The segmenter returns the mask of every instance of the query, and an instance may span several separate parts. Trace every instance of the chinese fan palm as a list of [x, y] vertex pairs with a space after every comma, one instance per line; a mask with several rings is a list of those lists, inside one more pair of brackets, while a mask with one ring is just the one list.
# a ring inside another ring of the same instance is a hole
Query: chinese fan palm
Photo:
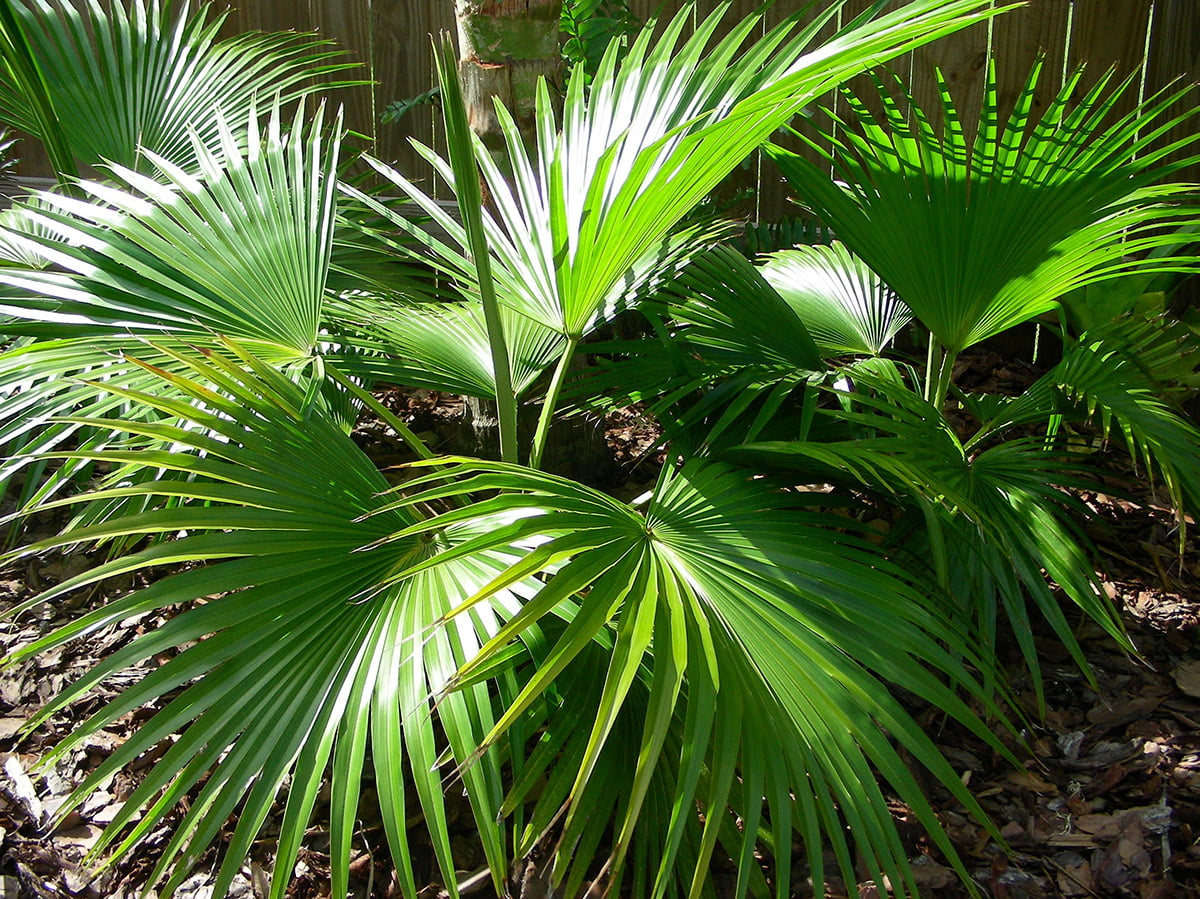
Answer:
[[[433, 268], [439, 280], [407, 285], [403, 266], [376, 265], [358, 282], [350, 259], [329, 279], [337, 233], [336, 133], [248, 113], [188, 139], [193, 166], [152, 147], [111, 169], [121, 184], [85, 183], [80, 197], [48, 198], [7, 236], [0, 311], [21, 342], [0, 363], [0, 386], [51, 435], [43, 443], [14, 412], [0, 434], [54, 464], [96, 467], [95, 489], [41, 506], [117, 508], [23, 551], [156, 538], [26, 603], [54, 602], [109, 575], [175, 562], [199, 563], [89, 611], [15, 656], [19, 660], [144, 611], [180, 607], [164, 626], [136, 637], [51, 703], [39, 721], [145, 657], [168, 659], [93, 716], [58, 752], [147, 702], [162, 706], [69, 800], [175, 733], [96, 849], [128, 850], [181, 808], [155, 876], [174, 889], [209, 846], [228, 836], [215, 891], [227, 889], [288, 784], [271, 895], [283, 896], [327, 774], [334, 893], [343, 896], [368, 746], [386, 835], [405, 896], [421, 888], [406, 834], [408, 786], [416, 796], [446, 890], [457, 892], [444, 791], [462, 783], [497, 891], [514, 856], [546, 852], [555, 889], [578, 896], [588, 881], [636, 896], [708, 895], [718, 854], [733, 860], [739, 896], [769, 893], [758, 857], [772, 857], [777, 896], [789, 895], [794, 840], [818, 890], [830, 848], [841, 877], [918, 892], [886, 798], [899, 795], [969, 883], [910, 762], [976, 815], [980, 807], [888, 685], [932, 703], [1001, 754], [1004, 745], [973, 709], [1004, 727], [1005, 690], [986, 639], [1002, 608], [1025, 638], [1031, 599], [1075, 650], [1048, 576], [1079, 606], [1121, 637], [1068, 516], [1077, 465], [1050, 440], [1008, 440], [1011, 424], [1070, 413], [1116, 418], [1144, 457], [1171, 453], [1194, 434], [1164, 415], [1104, 336], [1093, 335], [1028, 402], [999, 403], [976, 437], [958, 434], [942, 413], [950, 366], [924, 398], [906, 366], [881, 357], [909, 309], [952, 354], [989, 334], [1047, 309], [1061, 291], [1127, 270], [1190, 266], [1162, 252], [1145, 263], [1124, 253], [1159, 246], [1158, 224], [1191, 214], [1151, 178], [1172, 168], [1153, 141], [1170, 125], [1163, 94], [1111, 127], [1100, 124], [1111, 97], [1102, 85], [1073, 107], [1064, 94], [1031, 130], [1025, 127], [1033, 84], [1003, 131], [988, 99], [979, 138], [969, 153], [947, 102], [947, 134], [899, 118], [843, 139], [852, 189], [796, 165], [806, 198], [826, 212], [844, 246], [782, 255], [764, 272], [726, 248], [706, 251], [720, 229], [680, 225], [700, 197], [806, 103], [860, 69], [994, 13], [990, 0], [920, 0], [884, 17], [860, 16], [819, 45], [835, 9], [803, 29], [795, 18], [750, 42], [762, 19], [750, 17], [707, 52], [720, 12], [683, 40], [685, 16], [605, 57], [587, 93], [577, 78], [558, 117], [543, 89], [532, 146], [503, 111], [512, 181], [468, 132], [456, 89], [444, 84], [450, 158], [427, 153], [460, 201], [461, 224], [399, 172], [378, 169], [433, 221], [416, 223], [366, 192], [344, 194], [419, 248], [375, 234], [370, 245]], [[331, 382], [407, 433], [361, 383], [370, 379], [524, 399], [545, 383], [549, 416], [576, 344], [626, 306], [655, 311], [668, 349], [626, 395], [661, 392], [679, 439], [643, 510], [580, 484], [510, 463], [459, 459], [420, 462], [417, 477], [394, 489], [352, 440], [323, 389]], [[883, 507], [912, 540], [876, 546], [873, 533], [838, 510]], [[66, 432], [83, 436], [70, 451], [52, 443]], [[1100, 247], [1085, 271], [1079, 247]]]
[[1158, 183], [1195, 158], [1177, 155], [1197, 139], [1194, 133], [1171, 143], [1160, 138], [1195, 114], [1195, 108], [1176, 115], [1168, 111], [1192, 89], [1163, 91], [1118, 117], [1109, 114], [1131, 81], [1110, 88], [1111, 71], [1075, 101], [1083, 72], [1073, 74], [1036, 121], [1031, 112], [1042, 65], [1036, 64], [1006, 123], [1000, 123], [994, 67], [989, 72], [977, 133], [969, 144], [943, 79], [940, 135], [910, 96], [907, 115], [880, 84], [885, 119], [878, 122], [854, 96], [848, 96], [856, 117], [811, 144], [827, 156], [842, 182], [831, 181], [826, 170], [777, 146], [770, 151], [796, 190], [832, 227], [839, 238], [897, 293], [932, 336], [928, 395], [939, 402], [945, 395], [954, 358], [960, 351], [988, 337], [1055, 308], [1059, 297], [1084, 285], [1136, 272], [1193, 271], [1198, 267], [1192, 255], [1144, 255], [1158, 246], [1179, 244], [1168, 225], [1198, 214], [1181, 185]]

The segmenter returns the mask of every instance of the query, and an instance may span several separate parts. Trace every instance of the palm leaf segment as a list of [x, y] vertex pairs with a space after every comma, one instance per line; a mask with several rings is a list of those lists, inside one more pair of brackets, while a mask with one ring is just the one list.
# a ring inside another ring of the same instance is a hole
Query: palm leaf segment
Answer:
[[[345, 83], [331, 83], [325, 77], [354, 67], [326, 43], [295, 33], [249, 34], [219, 41], [218, 33], [228, 13], [210, 15], [211, 7], [203, 4], [192, 16], [188, 0], [173, 10], [171, 0], [136, 0], [102, 5], [98, 0], [13, 0], [8, 5], [16, 15], [71, 154], [86, 166], [112, 162], [142, 172], [156, 168], [147, 151], [187, 169], [196, 163], [196, 143], [216, 150], [224, 139], [218, 121], [243, 121], [261, 100], [278, 97], [283, 104]], [[0, 120], [45, 139], [25, 81], [9, 66], [0, 75]]]
[[[607, 753], [622, 751], [616, 732], [639, 677], [649, 683], [631, 787], [619, 804], [614, 847], [606, 869], [615, 890], [628, 852], [643, 860], [631, 875], [635, 895], [662, 895], [671, 885], [681, 845], [690, 846], [695, 868], [689, 895], [699, 895], [712, 851], [720, 841], [739, 863], [741, 896], [754, 880], [753, 835], [763, 826], [776, 849], [780, 896], [789, 894], [788, 858], [793, 828], [805, 839], [815, 882], [820, 882], [822, 836], [832, 842], [845, 875], [853, 876], [845, 824], [873, 873], [886, 873], [902, 892], [908, 866], [871, 773], [875, 765], [914, 808], [947, 854], [954, 855], [882, 726], [970, 807], [976, 808], [928, 739], [874, 678], [902, 682], [982, 734], [985, 730], [940, 676], [978, 696], [978, 686], [951, 656], [971, 650], [926, 599], [865, 544], [832, 530], [794, 507], [795, 497], [768, 489], [734, 469], [701, 461], [664, 474], [645, 515], [576, 483], [500, 463], [462, 461], [426, 479], [429, 488], [402, 503], [425, 503], [468, 492], [499, 491], [496, 497], [418, 524], [401, 536], [492, 516], [517, 515], [513, 526], [416, 566], [404, 575], [429, 569], [458, 555], [536, 538], [537, 548], [454, 612], [459, 616], [496, 591], [542, 570], [553, 574], [459, 675], [464, 681], [542, 618], [561, 615], [568, 599], [578, 604], [519, 696], [511, 703], [484, 744], [489, 746], [548, 694], [594, 640], [613, 633], [599, 698], [578, 765], [556, 773], [554, 754], [539, 760], [548, 783], [561, 786], [567, 803], [555, 872], [559, 880], [572, 881], [571, 849], [588, 833], [590, 789], [611, 793], [597, 779]], [[896, 625], [886, 651], [873, 636], [881, 619]], [[687, 840], [697, 801], [707, 809], [703, 829]], [[729, 805], [743, 819], [740, 833], [724, 810]], [[683, 730], [673, 737], [673, 715]]]
[[[157, 474], [134, 485], [113, 477], [89, 501], [139, 497], [147, 510], [30, 547], [27, 552], [125, 535], [187, 534], [101, 566], [45, 592], [37, 601], [49, 602], [118, 572], [194, 560], [225, 560], [178, 573], [99, 607], [7, 659], [6, 665], [133, 615], [182, 604], [185, 610], [111, 655], [44, 709], [36, 722], [86, 695], [99, 681], [148, 657], [188, 646], [94, 715], [57, 748], [55, 758], [127, 712], [162, 699], [164, 705], [68, 799], [64, 814], [108, 776], [172, 733], [181, 734], [125, 804], [94, 851], [126, 850], [159, 826], [170, 809], [190, 794], [192, 799], [151, 880], [166, 876], [168, 894], [239, 810], [214, 893], [223, 894], [251, 848], [286, 778], [290, 781], [271, 896], [283, 897], [325, 773], [332, 779], [330, 814], [335, 895], [344, 895], [366, 743], [371, 743], [383, 819], [406, 896], [417, 893], [406, 839], [406, 787], [414, 787], [447, 884], [455, 884], [431, 698], [476, 651], [515, 610], [516, 600], [504, 592], [447, 628], [429, 629], [432, 623], [505, 570], [516, 557], [512, 551], [463, 554], [446, 566], [395, 584], [389, 576], [438, 551], [479, 536], [470, 524], [447, 529], [435, 541], [383, 539], [415, 523], [409, 511], [383, 508], [388, 483], [336, 424], [308, 407], [301, 386], [232, 345], [233, 362], [215, 354], [174, 356], [182, 375], [157, 371], [158, 389], [114, 392], [160, 412], [160, 420], [143, 424], [92, 418], [82, 424], [171, 443], [176, 452], [106, 450], [72, 455]], [[488, 691], [481, 685], [443, 698], [435, 716], [454, 760], [465, 761], [494, 725]], [[508, 860], [498, 818], [500, 758], [487, 756], [463, 774], [489, 863], [503, 877]], [[193, 599], [220, 597], [188, 609]]]
[[[569, 87], [559, 129], [547, 88], [539, 92], [532, 153], [506, 110], [499, 109], [512, 175], [505, 173], [479, 141], [472, 150], [491, 199], [484, 218], [499, 302], [564, 340], [576, 341], [661, 281], [712, 238], [704, 230], [673, 234], [678, 222], [738, 163], [811, 100], [859, 70], [867, 59], [885, 59], [996, 12], [976, 0], [941, 3], [923, 0], [880, 18], [861, 17], [816, 49], [817, 34], [836, 14], [838, 3], [799, 31], [796, 16], [766, 34], [741, 55], [737, 51], [758, 26], [761, 13], [747, 17], [713, 48], [705, 50], [729, 5], [724, 3], [684, 42], [680, 36], [693, 17], [686, 8], [658, 36], [648, 29], [628, 48], [610, 47], [588, 92], [579, 78]], [[467, 230], [418, 187], [385, 165], [377, 168], [434, 219], [446, 239], [431, 238], [397, 217], [395, 223], [426, 242], [430, 258], [470, 297], [479, 297], [478, 275], [471, 260]], [[426, 148], [423, 152], [452, 186], [452, 165]]]
[[824, 169], [776, 146], [770, 151], [798, 192], [831, 224], [837, 236], [890, 285], [951, 354], [1055, 307], [1057, 298], [1080, 286], [1134, 272], [1197, 270], [1196, 258], [1183, 255], [1141, 257], [1146, 250], [1179, 242], [1163, 225], [1179, 219], [1195, 220], [1196, 206], [1180, 201], [1180, 185], [1152, 185], [1189, 161], [1166, 162], [1169, 156], [1196, 140], [1195, 133], [1165, 146], [1160, 137], [1195, 113], [1195, 108], [1171, 118], [1166, 111], [1189, 91], [1163, 91], [1112, 122], [1109, 113], [1130, 82], [1109, 89], [1111, 72], [1075, 103], [1082, 72], [1070, 78], [1036, 123], [1030, 115], [1042, 64], [1035, 65], [1007, 123], [1000, 127], [994, 70], [990, 66], [979, 131], [969, 146], [941, 74], [943, 129], [939, 137], [923, 111], [908, 97], [913, 124], [880, 84], [886, 122], [879, 122], [851, 95], [850, 102], [857, 115], [857, 132], [835, 118], [839, 134], [811, 144], [826, 155], [849, 187], [831, 182]]

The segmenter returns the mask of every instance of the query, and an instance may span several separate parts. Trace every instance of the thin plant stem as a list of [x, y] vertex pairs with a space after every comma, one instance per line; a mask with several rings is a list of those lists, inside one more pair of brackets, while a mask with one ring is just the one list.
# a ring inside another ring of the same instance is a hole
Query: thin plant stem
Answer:
[[513, 386], [510, 361], [490, 261], [490, 251], [483, 223], [483, 203], [479, 169], [476, 161], [474, 136], [470, 128], [456, 68], [453, 62], [454, 50], [450, 36], [443, 33], [440, 48], [435, 42], [434, 51], [439, 74], [448, 153], [454, 175], [456, 195], [478, 280], [495, 380], [501, 461], [516, 464], [519, 459], [517, 423], [517, 402]]
[[933, 402], [935, 373], [938, 368], [938, 364], [940, 348], [940, 343], [931, 331], [928, 336], [925, 372], [924, 399], [928, 402]]
[[947, 349], [931, 334], [929, 340], [926, 375], [925, 399], [937, 409], [941, 409], [949, 390], [954, 364], [957, 358], [957, 353]]
[[565, 380], [565, 375], [568, 369], [578, 342], [577, 338], [571, 338], [558, 362], [546, 394], [533, 440], [529, 460], [529, 466], [536, 469], [540, 467], [558, 399]]
[[325, 370], [329, 375], [380, 417], [383, 422], [393, 429], [417, 456], [423, 459], [432, 459], [435, 455], [421, 439], [403, 422], [389, 410], [367, 390], [344, 374], [327, 365]]

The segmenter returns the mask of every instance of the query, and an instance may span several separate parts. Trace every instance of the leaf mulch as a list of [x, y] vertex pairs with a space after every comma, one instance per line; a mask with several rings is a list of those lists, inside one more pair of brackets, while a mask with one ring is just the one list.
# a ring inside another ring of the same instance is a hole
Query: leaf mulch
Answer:
[[[983, 894], [1001, 898], [1129, 896], [1144, 899], [1200, 895], [1200, 543], [1191, 527], [1182, 553], [1174, 519], [1145, 492], [1139, 503], [1114, 495], [1084, 495], [1103, 520], [1090, 534], [1108, 560], [1103, 585], [1120, 607], [1140, 655], [1128, 658], [1094, 627], [1081, 624], [1079, 636], [1095, 678], [1091, 683], [1052, 640], [1041, 642], [1046, 708], [1039, 716], [1035, 694], [1014, 649], [1010, 660], [1014, 686], [1031, 722], [1013, 747], [1024, 763], [1018, 769], [946, 722], [938, 709], [916, 710], [919, 718], [999, 828], [1010, 853], [946, 797], [932, 794], [942, 820]], [[54, 815], [74, 786], [105, 759], [150, 712], [141, 710], [96, 733], [79, 749], [38, 767], [55, 744], [123, 686], [109, 680], [82, 702], [60, 711], [21, 740], [18, 732], [28, 717], [99, 658], [164, 620], [157, 612], [127, 621], [0, 673], [0, 899], [119, 898], [141, 896], [170, 831], [164, 824], [130, 855], [99, 873], [83, 860], [144, 770], [170, 740], [112, 779], [61, 822]], [[368, 781], [351, 866], [352, 895], [357, 898], [399, 896]], [[6, 608], [98, 561], [78, 555], [32, 560], [0, 573], [0, 608]], [[901, 804], [894, 806], [923, 895], [940, 898], [966, 894]], [[6, 656], [97, 600], [94, 594], [36, 608], [20, 619], [0, 623], [0, 641]], [[452, 797], [450, 813], [465, 895], [493, 897], [465, 804]], [[288, 895], [297, 899], [328, 897], [328, 842], [319, 826], [312, 827]], [[610, 417], [607, 438], [615, 456], [629, 466], [654, 444], [653, 428], [635, 408]], [[455, 411], [447, 397], [419, 394], [394, 401], [417, 429], [449, 440]], [[271, 865], [270, 844], [279, 819], [271, 819], [230, 895], [237, 899], [264, 896]], [[411, 832], [423, 899], [444, 895], [419, 824]], [[214, 849], [175, 894], [183, 899], [209, 897], [218, 857]], [[358, 432], [360, 443], [385, 464], [404, 461], [404, 452], [381, 429]], [[827, 896], [886, 896], [886, 887], [866, 882], [828, 885]], [[646, 490], [659, 458], [633, 467], [629, 495]], [[515, 874], [511, 893], [532, 899], [540, 882]], [[120, 677], [126, 684], [143, 676], [160, 661], [151, 659]], [[792, 885], [795, 896], [813, 895], [799, 864]], [[128, 577], [102, 587], [113, 596], [139, 585]], [[993, 379], [1007, 376], [1005, 368], [981, 364]], [[38, 527], [51, 533], [60, 522], [38, 521]]]

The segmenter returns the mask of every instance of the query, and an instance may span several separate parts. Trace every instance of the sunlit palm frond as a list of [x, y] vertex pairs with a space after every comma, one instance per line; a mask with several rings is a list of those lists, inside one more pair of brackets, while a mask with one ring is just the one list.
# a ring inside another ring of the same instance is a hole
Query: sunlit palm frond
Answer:
[[771, 254], [761, 268], [764, 277], [788, 303], [824, 352], [831, 355], [854, 354], [879, 355], [903, 327], [911, 321], [911, 312], [889, 287], [861, 261], [848, 252], [840, 242], [829, 245], [800, 247]]
[[[161, 171], [151, 154], [190, 170], [197, 163], [197, 144], [216, 152], [225, 139], [222, 122], [244, 122], [261, 102], [277, 98], [282, 105], [347, 82], [332, 82], [329, 77], [353, 67], [339, 51], [311, 36], [293, 33], [249, 34], [223, 39], [218, 36], [228, 12], [215, 14], [207, 3], [193, 11], [189, 0], [175, 5], [167, 0], [136, 0], [101, 4], [98, 0], [13, 0], [6, 4], [17, 17], [34, 63], [43, 76], [46, 94], [70, 154], [85, 166], [113, 163], [148, 174]], [[38, 118], [27, 79], [10, 66], [0, 77], [0, 119], [32, 134], [44, 137], [44, 122]]]
[[246, 124], [246, 150], [241, 150], [232, 124], [218, 123], [222, 146], [215, 152], [195, 142], [202, 175], [195, 178], [154, 153], [147, 157], [157, 165], [162, 182], [120, 166], [112, 168], [125, 188], [86, 181], [80, 186], [92, 202], [42, 193], [39, 208], [26, 207], [25, 217], [53, 233], [53, 241], [28, 233], [8, 232], [9, 239], [54, 261], [54, 270], [24, 272], [0, 268], [0, 284], [8, 286], [0, 310], [29, 323], [15, 333], [47, 332], [58, 337], [108, 334], [221, 335], [260, 342], [297, 355], [309, 355], [317, 341], [336, 210], [334, 199], [338, 141], [326, 133], [320, 110], [307, 126], [304, 111], [298, 112], [290, 133], [285, 134], [278, 108], [262, 131], [254, 114]]
[[[157, 379], [144, 369], [127, 362], [121, 357], [129, 342], [123, 338], [86, 340], [36, 340], [24, 337], [0, 354], [0, 445], [3, 449], [3, 459], [0, 463], [0, 494], [7, 493], [13, 478], [28, 468], [34, 471], [26, 478], [20, 504], [39, 501], [56, 492], [92, 467], [86, 460], [75, 460], [49, 469], [39, 455], [67, 442], [89, 450], [101, 449], [115, 436], [108, 430], [95, 431], [64, 420], [72, 414], [95, 418], [122, 417], [132, 420], [158, 417], [153, 411], [96, 388], [93, 382], [116, 384], [139, 390]], [[147, 349], [143, 356], [158, 365], [170, 366], [170, 359]]]
[[1168, 111], [1191, 90], [1168, 89], [1144, 101], [1114, 122], [1106, 115], [1130, 85], [1130, 80], [1110, 89], [1111, 73], [1076, 100], [1082, 72], [1075, 72], [1035, 122], [1031, 114], [1041, 66], [1035, 65], [1007, 123], [1001, 127], [994, 70], [990, 67], [978, 134], [969, 146], [945, 80], [941, 78], [943, 130], [939, 136], [909, 95], [910, 119], [880, 84], [886, 121], [877, 121], [857, 99], [849, 97], [856, 117], [851, 127], [835, 119], [838, 130], [812, 144], [826, 154], [844, 183], [831, 182], [826, 169], [777, 147], [770, 151], [805, 202], [818, 210], [843, 242], [893, 288], [950, 354], [1053, 308], [1060, 296], [1083, 285], [1136, 272], [1196, 271], [1194, 255], [1145, 255], [1155, 247], [1179, 243], [1167, 225], [1196, 219], [1197, 210], [1180, 184], [1155, 184], [1194, 157], [1167, 162], [1169, 155], [1193, 145], [1195, 133], [1165, 145], [1158, 138], [1195, 115], [1196, 107], [1179, 114]]
[[[50, 207], [36, 196], [22, 199], [19, 205], [0, 211], [0, 265], [31, 269], [43, 269], [52, 265], [52, 260], [37, 249], [37, 240], [44, 240], [55, 243], [61, 240], [48, 223], [36, 221], [30, 213]], [[31, 233], [38, 239], [33, 242], [22, 242], [16, 235]]]
[[[603, 634], [613, 634], [594, 715], [583, 726], [589, 735], [573, 771], [558, 847], [568, 853], [588, 829], [593, 807], [583, 803], [590, 786], [603, 790], [605, 753], [620, 752], [618, 726], [636, 684], [649, 682], [645, 720], [638, 728], [636, 766], [607, 788], [621, 790], [605, 878], [617, 890], [630, 851], [651, 862], [642, 875], [659, 896], [676, 882], [692, 895], [701, 894], [712, 854], [719, 843], [740, 863], [742, 895], [752, 881], [753, 845], [760, 827], [771, 833], [775, 847], [790, 847], [794, 831], [804, 840], [816, 885], [823, 877], [821, 841], [833, 844], [844, 876], [854, 876], [847, 828], [869, 872], [888, 876], [894, 890], [916, 893], [873, 773], [878, 770], [914, 809], [942, 850], [955, 857], [911, 775], [880, 725], [943, 784], [979, 813], [929, 739], [880, 685], [892, 680], [934, 701], [995, 746], [994, 738], [941, 678], [980, 698], [982, 690], [955, 655], [977, 662], [965, 636], [951, 628], [936, 600], [931, 602], [867, 544], [800, 510], [808, 501], [721, 464], [696, 462], [664, 472], [644, 515], [605, 495], [567, 480], [504, 464], [461, 460], [424, 481], [427, 489], [399, 501], [404, 505], [487, 491], [495, 497], [440, 515], [397, 536], [436, 530], [483, 516], [520, 513], [513, 528], [459, 548], [468, 553], [520, 537], [539, 542], [536, 549], [455, 611], [462, 616], [494, 591], [544, 570], [551, 576], [459, 675], [466, 679], [540, 619], [558, 614], [565, 600], [579, 603], [525, 687], [505, 711], [483, 745], [493, 744], [552, 688], [565, 689], [559, 678]], [[706, 809], [695, 864], [678, 871], [679, 845], [698, 802]], [[455, 558], [453, 550], [399, 575], [404, 578]], [[872, 635], [884, 619], [893, 637], [885, 650]], [[552, 755], [538, 761], [549, 778], [558, 760]], [[682, 744], [671, 742], [675, 719], [682, 721]], [[666, 802], [668, 829], [660, 830], [662, 804]], [[725, 808], [743, 817], [736, 829]]]
[[[446, 884], [456, 883], [447, 825], [440, 754], [465, 762], [493, 726], [490, 694], [484, 684], [443, 697], [435, 716], [430, 705], [456, 672], [517, 608], [516, 598], [505, 590], [448, 628], [432, 627], [439, 618], [507, 569], [521, 551], [495, 549], [461, 555], [447, 565], [395, 584], [389, 577], [423, 557], [503, 528], [499, 518], [450, 527], [432, 542], [416, 538], [379, 542], [418, 520], [407, 510], [384, 508], [388, 483], [338, 426], [308, 405], [303, 388], [233, 345], [231, 355], [174, 354], [178, 372], [153, 371], [159, 387], [135, 391], [112, 385], [113, 394], [159, 413], [158, 420], [77, 419], [79, 425], [171, 443], [174, 451], [105, 449], [57, 455], [155, 472], [149, 481], [109, 479], [79, 502], [138, 497], [149, 500], [143, 511], [27, 547], [19, 555], [124, 535], [179, 535], [65, 581], [11, 612], [18, 615], [40, 601], [50, 603], [114, 574], [156, 565], [209, 560], [102, 604], [6, 659], [6, 665], [144, 611], [178, 607], [171, 619], [111, 654], [43, 709], [35, 723], [83, 696], [105, 677], [162, 652], [172, 656], [83, 723], [53, 753], [57, 757], [128, 711], [159, 700], [162, 706], [73, 793], [59, 814], [76, 806], [104, 779], [170, 734], [180, 735], [148, 771], [94, 849], [125, 851], [144, 838], [182, 801], [186, 807], [150, 881], [166, 877], [169, 893], [238, 812], [213, 893], [223, 895], [256, 839], [285, 780], [289, 786], [271, 895], [283, 897], [324, 776], [332, 777], [331, 823], [333, 890], [344, 894], [366, 745], [371, 744], [381, 810], [403, 890], [411, 898], [417, 891], [406, 835], [405, 790], [415, 788]], [[499, 756], [488, 755], [463, 774], [487, 858], [499, 882], [507, 870], [505, 839], [496, 818], [500, 801]]]
[[[801, 30], [796, 16], [762, 36], [742, 54], [739, 49], [759, 24], [761, 13], [746, 17], [710, 49], [708, 45], [729, 4], [723, 4], [684, 42], [680, 37], [692, 11], [678, 14], [659, 36], [647, 29], [630, 48], [611, 47], [587, 93], [580, 79], [568, 89], [559, 126], [546, 88], [539, 93], [535, 147], [531, 154], [511, 117], [500, 111], [512, 175], [512, 181], [478, 142], [474, 154], [492, 201], [484, 216], [499, 299], [575, 341], [636, 298], [645, 285], [704, 245], [697, 242], [669, 247], [673, 227], [735, 166], [806, 103], [872, 61], [888, 58], [994, 11], [973, 0], [940, 3], [923, 1], [882, 17], [857, 19], [816, 51], [819, 31], [836, 15], [836, 4]], [[463, 229], [441, 214], [451, 241], [429, 249], [467, 286], [474, 277]], [[419, 187], [382, 165], [379, 170], [433, 216], [439, 212]], [[448, 182], [453, 180], [451, 166], [428, 154]]]
[[[240, 125], [245, 135], [239, 140], [232, 125], [219, 124], [222, 145], [215, 151], [195, 142], [198, 177], [151, 153], [146, 157], [160, 167], [157, 179], [114, 165], [122, 185], [82, 182], [83, 199], [45, 192], [9, 213], [3, 242], [28, 264], [0, 267], [0, 310], [7, 314], [6, 333], [48, 338], [6, 353], [0, 365], [7, 402], [0, 414], [0, 432], [15, 458], [6, 463], [5, 478], [27, 463], [29, 450], [46, 450], [77, 433], [77, 426], [53, 421], [86, 409], [86, 414], [111, 416], [124, 403], [90, 384], [97, 381], [136, 387], [147, 375], [120, 357], [148, 336], [177, 347], [182, 341], [213, 347], [219, 335], [255, 342], [260, 354], [320, 389], [319, 378], [308, 377], [318, 348], [336, 215], [335, 190], [340, 122], [327, 134], [322, 109], [307, 123], [301, 110], [287, 133], [277, 106], [262, 129], [255, 114]], [[52, 492], [70, 472], [69, 464], [43, 485]]]

